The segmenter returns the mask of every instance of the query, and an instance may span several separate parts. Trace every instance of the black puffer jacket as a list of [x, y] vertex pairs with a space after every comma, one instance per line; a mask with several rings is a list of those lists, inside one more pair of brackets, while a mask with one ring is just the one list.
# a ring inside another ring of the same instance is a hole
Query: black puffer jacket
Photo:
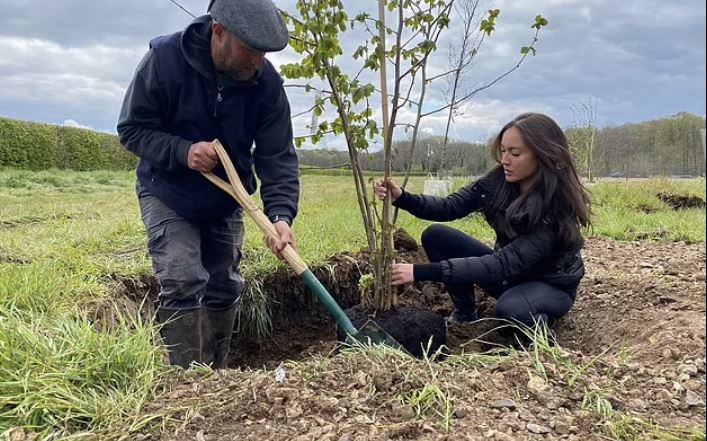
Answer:
[[[456, 258], [440, 262], [442, 273], [442, 280], [446, 283], [456, 283], [471, 282], [479, 284], [507, 281], [509, 286], [531, 281], [541, 281], [565, 289], [577, 287], [584, 274], [584, 267], [581, 255], [577, 252], [566, 250], [556, 228], [549, 223], [546, 228], [509, 238], [495, 227], [497, 238], [493, 254], [480, 257]], [[475, 212], [482, 212], [489, 220], [495, 218], [489, 211], [495, 196], [495, 190], [500, 185], [498, 173], [492, 172], [479, 180], [446, 197], [411, 194], [406, 192], [395, 201], [394, 205], [422, 219], [441, 222], [459, 219]]]

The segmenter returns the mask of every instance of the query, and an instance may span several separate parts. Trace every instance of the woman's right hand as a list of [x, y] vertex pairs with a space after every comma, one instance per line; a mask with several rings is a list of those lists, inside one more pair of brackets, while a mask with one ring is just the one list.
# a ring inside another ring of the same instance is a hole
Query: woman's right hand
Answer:
[[390, 176], [387, 180], [381, 179], [376, 180], [374, 184], [374, 191], [377, 197], [383, 201], [387, 195], [389, 191], [393, 202], [397, 200], [402, 194], [402, 188], [396, 184], [394, 180]]

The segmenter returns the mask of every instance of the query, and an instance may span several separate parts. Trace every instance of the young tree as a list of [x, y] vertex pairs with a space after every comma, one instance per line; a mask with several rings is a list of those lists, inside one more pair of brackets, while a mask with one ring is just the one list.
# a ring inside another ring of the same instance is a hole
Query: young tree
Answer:
[[[345, 136], [352, 166], [357, 196], [370, 250], [375, 259], [375, 294], [371, 307], [386, 311], [396, 304], [395, 293], [390, 284], [390, 268], [393, 258], [391, 204], [386, 200], [383, 209], [382, 218], [376, 215], [375, 208], [368, 197], [363, 172], [360, 165], [359, 151], [368, 148], [370, 140], [380, 133], [370, 101], [377, 88], [369, 83], [363, 84], [360, 79], [364, 71], [381, 71], [379, 89], [383, 98], [383, 112], [382, 116], [385, 174], [390, 176], [393, 133], [400, 110], [409, 100], [413, 90], [416, 76], [422, 66], [426, 65], [429, 56], [436, 48], [436, 38], [449, 24], [448, 14], [453, 1], [435, 0], [379, 0], [378, 19], [374, 18], [368, 13], [362, 13], [350, 20], [340, 0], [300, 0], [297, 4], [299, 18], [288, 14], [288, 20], [294, 26], [292, 47], [303, 56], [302, 62], [281, 66], [283, 77], [294, 79], [321, 79], [329, 87], [315, 104], [314, 112], [323, 116], [325, 104], [331, 104], [338, 116], [332, 121], [320, 121], [317, 133], [312, 135], [312, 141], [317, 142], [327, 133], [341, 134]], [[368, 38], [354, 53], [354, 59], [363, 63], [358, 73], [349, 76], [338, 67], [337, 59], [343, 55], [339, 38], [342, 33], [353, 30], [357, 25], [363, 28]], [[390, 97], [387, 92], [387, 67], [389, 63], [393, 66], [393, 90]], [[394, 13], [397, 19], [394, 27], [385, 26], [386, 11]], [[394, 42], [389, 50], [385, 45], [389, 36]]]
[[[369, 198], [359, 152], [368, 148], [370, 141], [380, 136], [383, 142], [385, 176], [389, 176], [391, 172], [394, 133], [397, 127], [411, 125], [399, 123], [400, 112], [405, 106], [416, 105], [418, 109], [418, 118], [413, 126], [413, 150], [423, 112], [423, 104], [428, 83], [426, 69], [431, 55], [435, 52], [440, 35], [450, 25], [450, 12], [456, 0], [378, 0], [378, 17], [374, 18], [370, 13], [364, 12], [350, 19], [341, 0], [299, 0], [296, 5], [298, 15], [287, 14], [286, 18], [291, 26], [292, 48], [303, 57], [298, 63], [283, 65], [280, 70], [285, 78], [309, 80], [308, 84], [300, 85], [308, 91], [317, 90], [320, 95], [315, 101], [313, 110], [319, 119], [315, 132], [310, 137], [314, 144], [328, 134], [343, 134], [346, 140], [358, 202], [371, 254], [374, 260], [375, 291], [369, 308], [386, 311], [396, 305], [396, 294], [390, 284], [390, 269], [394, 254], [392, 239], [393, 221], [390, 200], [385, 201], [382, 213], [378, 213], [376, 205]], [[353, 60], [359, 63], [357, 72], [345, 73], [340, 66], [342, 54], [341, 35], [350, 35], [357, 31], [363, 34], [365, 42], [353, 52]], [[382, 96], [381, 114], [377, 116], [370, 99], [377, 90]], [[380, 75], [377, 87], [361, 78], [370, 79], [377, 70]], [[548, 22], [538, 15], [535, 26], [538, 30]], [[334, 117], [326, 119], [325, 108], [333, 109]], [[489, 34], [492, 30], [495, 16], [491, 13]], [[393, 69], [389, 79], [387, 72], [388, 65]], [[535, 50], [531, 47], [524, 49], [524, 54]], [[392, 25], [386, 25], [390, 17]], [[447, 110], [448, 106], [436, 111]], [[383, 122], [380, 126], [376, 118]]]

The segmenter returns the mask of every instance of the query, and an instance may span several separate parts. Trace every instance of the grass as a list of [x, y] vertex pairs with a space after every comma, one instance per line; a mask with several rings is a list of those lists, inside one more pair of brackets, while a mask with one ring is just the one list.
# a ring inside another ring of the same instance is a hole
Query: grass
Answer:
[[[161, 352], [153, 345], [154, 335], [150, 327], [138, 326], [134, 323], [122, 322], [109, 332], [96, 332], [87, 318], [70, 313], [29, 313], [17, 310], [0, 312], [0, 389], [0, 433], [7, 433], [15, 427], [30, 429], [42, 436], [75, 436], [80, 433], [105, 433], [135, 417], [135, 410], [152, 397], [166, 368], [161, 363]], [[134, 428], [142, 424], [135, 420]]]
[[[53, 439], [97, 435], [109, 440], [112, 429], [138, 415], [170, 368], [163, 365], [153, 340], [155, 332], [151, 325], [116, 311], [114, 327], [99, 332], [87, 313], [102, 304], [111, 306], [115, 278], [129, 278], [152, 273], [145, 247], [145, 237], [134, 193], [133, 172], [89, 172], [0, 170], [0, 379], [0, 438], [19, 426]], [[593, 235], [621, 240], [685, 241], [690, 243], [705, 242], [705, 210], [673, 211], [655, 197], [658, 190], [705, 197], [705, 179], [685, 181], [610, 182], [593, 185], [595, 223]], [[365, 245], [358, 208], [353, 197], [351, 177], [303, 176], [300, 215], [295, 225], [300, 254], [308, 263], [318, 263], [337, 252], [361, 250]], [[264, 335], [270, 330], [268, 294], [257, 282], [261, 275], [286, 265], [266, 252], [259, 230], [247, 219], [244, 260], [242, 270], [250, 285], [243, 306], [246, 330], [253, 336]], [[447, 426], [455, 398], [441, 377], [401, 399], [415, 406], [420, 414], [433, 412]], [[472, 216], [449, 224], [490, 243], [494, 234], [480, 216]], [[497, 362], [506, 355], [490, 354], [472, 358], [454, 356], [445, 361], [460, 369]], [[398, 225], [417, 238], [429, 223], [401, 212]], [[415, 192], [423, 189], [424, 177], [412, 179], [409, 190]], [[576, 385], [582, 384], [582, 371], [577, 371]], [[395, 355], [382, 354], [388, 364]], [[138, 427], [145, 422], [136, 420], [129, 425]], [[533, 355], [542, 364], [540, 353]]]

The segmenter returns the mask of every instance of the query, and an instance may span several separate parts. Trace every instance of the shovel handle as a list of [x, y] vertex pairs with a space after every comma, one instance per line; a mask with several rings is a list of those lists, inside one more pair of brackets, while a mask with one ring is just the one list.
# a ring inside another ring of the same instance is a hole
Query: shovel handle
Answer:
[[[201, 173], [211, 182], [233, 197], [252, 219], [266, 236], [279, 240], [279, 236], [274, 226], [252, 199], [245, 189], [226, 151], [218, 140], [214, 140], [212, 144], [225, 170], [230, 182], [226, 182], [212, 173]], [[306, 263], [289, 244], [280, 252], [284, 258], [297, 275], [303, 279], [305, 284], [319, 299], [327, 309], [334, 317], [345, 332], [350, 335], [355, 335], [357, 331], [346, 314], [326, 289], [308, 268]]]
[[[228, 155], [222, 145], [218, 140], [214, 140], [212, 144], [225, 170], [230, 182], [226, 182], [211, 172], [202, 173], [207, 179], [227, 193], [236, 200], [239, 204], [253, 220], [263, 233], [268, 237], [277, 241], [281, 240], [274, 226], [250, 196], [243, 186], [239, 176], [236, 171]], [[301, 258], [293, 248], [288, 244], [281, 252], [282, 256], [299, 277], [308, 270], [307, 265]]]

